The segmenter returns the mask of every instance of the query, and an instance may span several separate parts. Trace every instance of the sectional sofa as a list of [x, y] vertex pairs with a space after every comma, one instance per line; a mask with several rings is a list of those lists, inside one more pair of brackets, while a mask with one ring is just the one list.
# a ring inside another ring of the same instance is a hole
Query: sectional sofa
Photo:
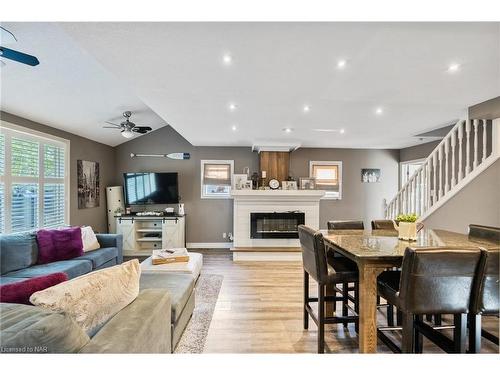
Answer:
[[[6, 303], [0, 303], [0, 330], [2, 351], [7, 352], [17, 348], [46, 347], [48, 352], [65, 353], [171, 353], [175, 348], [192, 315], [195, 304], [195, 280], [191, 275], [171, 273], [141, 275], [139, 296], [131, 303], [114, 316], [91, 337], [79, 329], [69, 316], [34, 306]], [[1, 284], [7, 284], [56, 272], [65, 272], [69, 279], [74, 278], [92, 271], [122, 263], [122, 235], [106, 234], [96, 234], [101, 249], [88, 252], [79, 258], [39, 265], [37, 263], [37, 242], [35, 233], [0, 235]]]

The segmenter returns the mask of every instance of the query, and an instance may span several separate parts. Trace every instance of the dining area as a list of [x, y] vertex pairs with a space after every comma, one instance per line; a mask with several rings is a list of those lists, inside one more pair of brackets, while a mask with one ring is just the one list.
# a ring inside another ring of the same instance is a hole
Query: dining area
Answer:
[[[389, 349], [395, 353], [422, 353], [431, 352], [460, 353], [482, 353], [487, 345], [489, 351], [498, 352], [499, 278], [500, 228], [470, 224], [467, 234], [418, 226], [418, 232], [409, 240], [401, 230], [401, 222], [390, 220], [373, 220], [370, 228], [365, 228], [363, 220], [337, 220], [328, 222], [328, 229], [316, 230], [306, 226], [299, 226], [299, 232], [304, 272], [304, 289], [303, 328], [307, 330], [311, 320], [318, 326], [317, 353], [325, 353], [325, 334], [335, 334], [335, 330], [326, 332], [325, 326], [334, 324], [354, 328], [360, 353], [375, 353]], [[310, 287], [317, 283], [317, 293]], [[488, 322], [487, 330], [483, 322], [486, 318]]]

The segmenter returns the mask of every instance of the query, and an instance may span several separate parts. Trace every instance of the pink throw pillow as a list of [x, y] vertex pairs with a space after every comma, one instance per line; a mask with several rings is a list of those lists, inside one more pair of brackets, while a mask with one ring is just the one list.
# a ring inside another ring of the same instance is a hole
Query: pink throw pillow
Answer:
[[0, 286], [0, 302], [4, 303], [13, 303], [31, 305], [29, 298], [34, 293], [48, 288], [68, 280], [68, 276], [64, 272], [60, 272], [34, 278]]
[[42, 229], [37, 232], [38, 252], [38, 264], [44, 264], [57, 261], [72, 259], [83, 255], [83, 246], [80, 227], [69, 227], [71, 228], [57, 229], [49, 229], [51, 230]]

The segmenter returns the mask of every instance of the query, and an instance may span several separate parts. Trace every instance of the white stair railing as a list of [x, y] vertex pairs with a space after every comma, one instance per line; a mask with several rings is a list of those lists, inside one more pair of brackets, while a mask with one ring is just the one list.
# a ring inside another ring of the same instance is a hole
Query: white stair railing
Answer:
[[385, 217], [392, 220], [399, 214], [416, 213], [422, 220], [440, 206], [476, 176], [484, 170], [500, 156], [500, 119], [493, 120], [476, 119], [458, 121], [449, 133], [441, 141], [421, 165], [401, 188], [396, 195], [385, 207]]

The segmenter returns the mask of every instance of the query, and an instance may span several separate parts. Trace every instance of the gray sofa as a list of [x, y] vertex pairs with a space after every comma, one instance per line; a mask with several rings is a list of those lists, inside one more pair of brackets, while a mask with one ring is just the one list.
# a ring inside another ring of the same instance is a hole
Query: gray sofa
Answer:
[[32, 233], [10, 234], [0, 234], [0, 285], [8, 284], [39, 276], [42, 276], [57, 272], [63, 272], [67, 274], [69, 279], [77, 277], [92, 271], [108, 267], [122, 263], [123, 259], [122, 250], [122, 235], [110, 234], [96, 234], [101, 249], [88, 252], [81, 256], [70, 260], [58, 261], [45, 264], [37, 264], [38, 256], [38, 247], [36, 239], [36, 233]]
[[[39, 307], [27, 305], [0, 303], [0, 345], [3, 352], [29, 351], [36, 347], [39, 352], [62, 353], [171, 353], [175, 348], [192, 315], [195, 304], [195, 280], [191, 275], [170, 273], [150, 274], [141, 274], [139, 296], [130, 304], [109, 320], [100, 330], [90, 337], [68, 316], [62, 313], [55, 313]], [[21, 235], [0, 235], [1, 275], [1, 283], [5, 284], [55, 272], [65, 272], [71, 278], [122, 262], [121, 235], [96, 235], [102, 248], [88, 253], [79, 258], [36, 266], [37, 247], [34, 233]]]

